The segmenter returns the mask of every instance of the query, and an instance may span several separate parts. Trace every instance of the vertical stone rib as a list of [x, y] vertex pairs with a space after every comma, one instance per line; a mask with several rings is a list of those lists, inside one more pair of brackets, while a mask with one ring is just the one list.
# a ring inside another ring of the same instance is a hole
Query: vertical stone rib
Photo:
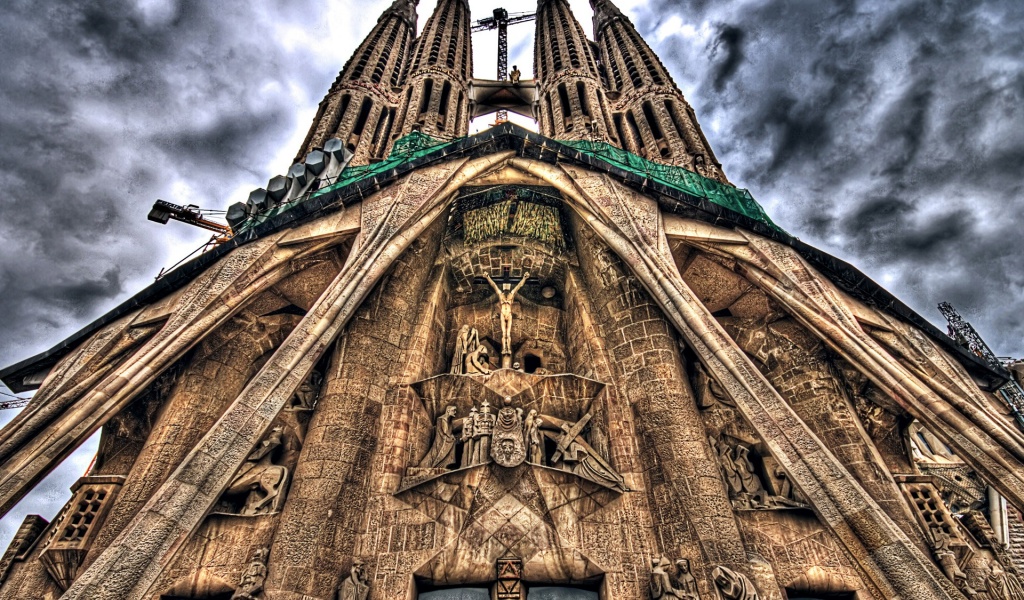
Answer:
[[272, 545], [270, 578], [267, 587], [268, 595], [283, 600], [329, 596], [351, 561], [357, 537], [365, 528], [365, 506], [372, 493], [373, 457], [381, 454], [384, 438], [394, 433], [391, 429], [399, 426], [387, 410], [385, 399], [393, 392], [387, 382], [405, 367], [403, 356], [415, 315], [412, 306], [403, 306], [407, 298], [419, 297], [440, 243], [437, 225], [401, 256], [379, 287], [360, 307], [334, 349], [324, 391], [309, 426], [293, 483]]
[[[671, 326], [662, 315], [661, 311], [617, 257], [595, 240], [594, 234], [578, 228], [575, 234], [584, 273], [588, 274], [588, 288], [594, 291], [603, 331], [607, 331], [615, 380], [636, 415], [636, 437], [641, 440], [640, 457], [648, 476], [648, 499], [656, 531], [661, 535], [657, 542], [660, 554], [690, 558], [706, 584], [714, 566], [721, 565], [749, 574], [755, 580], [764, 598], [782, 598], [771, 572], [750, 570], [747, 553], [702, 420], [681, 361]], [[688, 521], [680, 522], [680, 515], [685, 515]]]

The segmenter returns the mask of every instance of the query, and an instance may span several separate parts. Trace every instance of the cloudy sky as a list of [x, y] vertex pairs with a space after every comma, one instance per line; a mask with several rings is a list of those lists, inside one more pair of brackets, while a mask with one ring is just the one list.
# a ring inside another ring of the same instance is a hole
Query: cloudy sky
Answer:
[[[863, 1], [789, 0], [628, 0], [619, 3], [664, 61], [695, 109], [732, 182], [750, 189], [778, 224], [804, 240], [852, 263], [942, 328], [935, 304], [948, 299], [975, 325], [998, 355], [1024, 356], [1024, 255], [1020, 238], [1024, 227], [1024, 3], [1018, 1], [885, 0]], [[139, 290], [206, 240], [204, 233], [179, 224], [160, 226], [145, 220], [155, 198], [222, 210], [288, 167], [320, 100], [347, 58], [388, 2], [339, 0], [193, 1], [149, 0], [9, 1], [0, 18], [0, 364], [5, 366], [46, 349]], [[52, 518], [96, 449], [92, 439], [0, 523], [0, 551], [28, 512]], [[510, 60], [528, 74], [532, 64], [532, 25], [510, 29]], [[476, 74], [493, 77], [495, 34], [475, 36]], [[470, 0], [475, 19], [501, 5], [513, 12], [533, 10], [533, 3]], [[571, 3], [589, 34], [590, 13], [586, 0]], [[420, 5], [421, 25], [434, 3]]]

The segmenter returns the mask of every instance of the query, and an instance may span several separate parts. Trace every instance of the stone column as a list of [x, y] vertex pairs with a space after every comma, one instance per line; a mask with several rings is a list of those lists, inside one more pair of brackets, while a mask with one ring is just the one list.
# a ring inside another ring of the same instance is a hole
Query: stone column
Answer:
[[824, 344], [793, 320], [787, 318], [767, 325], [732, 318], [723, 320], [723, 325], [743, 350], [764, 365], [762, 371], [776, 390], [786, 399], [797, 414], [828, 447], [886, 513], [926, 555], [929, 551], [902, 495], [871, 440], [861, 426], [855, 409], [826, 357]]
[[200, 344], [181, 378], [163, 407], [149, 439], [136, 459], [115, 502], [87, 556], [83, 568], [92, 563], [126, 525], [216, 421], [226, 407], [241, 391], [258, 366], [257, 360], [278, 345], [299, 320], [295, 315], [283, 315], [261, 319], [249, 314], [242, 314], [225, 325]]
[[[575, 234], [580, 262], [613, 358], [612, 365], [614, 381], [633, 410], [644, 468], [647, 472], [648, 500], [651, 510], [658, 550], [672, 559], [683, 557], [692, 560], [703, 594], [713, 595], [710, 573], [714, 566], [721, 565], [751, 576], [764, 599], [782, 598], [770, 567], [752, 569], [719, 469], [685, 372], [671, 326], [636, 278], [630, 275], [620, 260], [590, 232], [576, 226]], [[680, 521], [680, 515], [688, 515], [689, 521]]]
[[[271, 549], [267, 595], [278, 600], [297, 600], [304, 597], [329, 598], [351, 563], [358, 535], [367, 528], [367, 502], [370, 497], [374, 472], [371, 468], [382, 434], [394, 425], [382, 417], [391, 380], [402, 372], [416, 313], [415, 300], [421, 296], [437, 252], [443, 219], [439, 220], [402, 255], [355, 314], [334, 348], [323, 392], [309, 426], [291, 487]], [[366, 564], [367, 578], [372, 581], [377, 565]]]

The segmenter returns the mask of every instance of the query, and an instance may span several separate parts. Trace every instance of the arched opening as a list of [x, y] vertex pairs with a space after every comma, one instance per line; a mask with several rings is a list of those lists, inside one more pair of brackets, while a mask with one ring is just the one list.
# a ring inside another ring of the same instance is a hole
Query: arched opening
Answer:
[[523, 369], [525, 373], [534, 373], [543, 366], [543, 362], [541, 358], [535, 354], [529, 353], [531, 354], [525, 354], [523, 358]]
[[563, 122], [563, 127], [566, 132], [572, 131], [573, 127], [572, 112], [569, 97], [564, 83], [559, 85], [557, 89]]
[[372, 102], [369, 98], [365, 98], [362, 104], [352, 132], [346, 145], [351, 152], [354, 152], [358, 144], [372, 109]]
[[448, 106], [450, 98], [451, 88], [451, 82], [445, 81], [443, 85], [439, 101], [439, 105], [437, 123], [438, 130], [442, 132], [445, 130], [447, 122], [448, 110]]
[[430, 105], [433, 88], [433, 83], [432, 79], [425, 79], [424, 84], [423, 91], [421, 95], [418, 113], [417, 121], [422, 124], [424, 121], [424, 116]]

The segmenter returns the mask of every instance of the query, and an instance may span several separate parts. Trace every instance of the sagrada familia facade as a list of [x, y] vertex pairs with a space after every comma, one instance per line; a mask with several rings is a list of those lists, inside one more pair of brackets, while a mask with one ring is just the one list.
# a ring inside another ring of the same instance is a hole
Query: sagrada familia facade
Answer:
[[[51, 350], [0, 371], [13, 391], [38, 390], [29, 405], [0, 434], [0, 506], [5, 512], [96, 430], [102, 430], [96, 461], [52, 521], [29, 515], [0, 561], [0, 598], [297, 600], [434, 599], [939, 599], [1024, 600], [1024, 435], [995, 391], [1012, 376], [967, 351], [853, 267], [792, 237], [773, 223], [747, 192], [731, 185], [688, 103], [661, 62], [611, 0], [592, 0], [595, 41], [588, 40], [565, 0], [540, 0], [536, 9], [535, 80], [474, 80], [467, 0], [440, 0], [417, 36], [416, 0], [395, 0], [330, 87], [292, 167], [228, 211], [231, 234]], [[505, 122], [468, 137], [469, 119], [497, 110], [533, 115], [539, 134]]]

